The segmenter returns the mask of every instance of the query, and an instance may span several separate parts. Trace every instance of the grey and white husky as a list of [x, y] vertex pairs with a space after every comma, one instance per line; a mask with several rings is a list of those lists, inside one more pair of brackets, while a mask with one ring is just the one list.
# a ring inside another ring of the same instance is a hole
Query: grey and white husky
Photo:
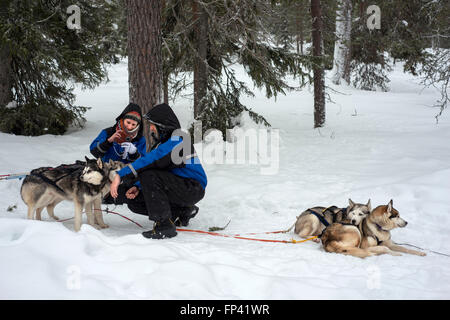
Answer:
[[[25, 178], [22, 184], [21, 191], [21, 196], [23, 200], [28, 207], [28, 211], [27, 215], [28, 219], [34, 219], [41, 220], [41, 213], [45, 206], [50, 217], [58, 220], [54, 213], [54, 209], [57, 204], [64, 200], [73, 201], [75, 208], [75, 231], [79, 231], [81, 227], [83, 209], [86, 209], [88, 224], [98, 228], [104, 228], [109, 227], [104, 223], [101, 211], [101, 200], [103, 196], [109, 192], [110, 184], [114, 176], [116, 171], [121, 169], [124, 165], [122, 162], [112, 161], [105, 163], [100, 159], [96, 160], [89, 159], [85, 156], [86, 162], [78, 161], [72, 165], [61, 165], [55, 168], [43, 167], [32, 170]], [[94, 216], [92, 208], [95, 212]]]
[[[295, 223], [295, 228], [294, 232], [302, 238], [307, 238], [320, 235], [325, 229], [329, 225], [333, 223], [339, 223], [343, 222], [358, 226], [361, 222], [371, 211], [371, 207], [370, 198], [366, 204], [354, 203], [350, 198], [348, 208], [339, 208], [335, 206], [327, 207], [321, 207], [319, 206], [308, 209], [304, 211], [297, 217], [297, 221]], [[320, 242], [317, 238], [315, 241]]]

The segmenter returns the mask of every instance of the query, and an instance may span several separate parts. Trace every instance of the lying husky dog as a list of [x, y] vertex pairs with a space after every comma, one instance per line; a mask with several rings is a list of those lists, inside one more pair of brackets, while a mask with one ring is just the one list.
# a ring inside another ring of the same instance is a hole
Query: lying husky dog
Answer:
[[85, 208], [89, 224], [94, 225], [96, 219], [100, 227], [107, 227], [104, 223], [101, 215], [101, 211], [96, 211], [95, 218], [92, 214], [92, 208], [94, 203], [100, 210], [101, 197], [108, 192], [111, 181], [114, 177], [116, 171], [120, 169], [121, 165], [111, 161], [107, 163], [103, 163], [101, 159], [95, 160], [91, 160], [86, 157], [86, 162], [78, 161], [72, 165], [62, 165], [55, 168], [45, 167], [34, 169], [24, 179], [21, 189], [21, 196], [23, 200], [28, 207], [28, 219], [33, 219], [36, 211], [36, 219], [41, 220], [41, 212], [46, 206], [49, 216], [57, 220], [59, 219], [54, 214], [54, 207], [60, 202], [64, 200], [74, 201], [75, 207], [75, 231], [79, 231], [81, 227], [82, 215], [83, 208]]
[[[338, 208], [334, 206], [326, 208], [324, 207], [314, 207], [306, 210], [299, 215], [295, 224], [295, 230], [294, 232], [303, 238], [307, 238], [320, 235], [324, 229], [333, 223], [345, 221], [354, 225], [359, 225], [362, 220], [370, 213], [371, 209], [370, 198], [367, 204], [361, 204], [355, 203], [349, 198], [349, 206], [346, 208]], [[320, 242], [317, 238], [315, 241]]]
[[392, 200], [386, 205], [378, 206], [363, 220], [359, 226], [349, 225], [336, 223], [327, 228], [323, 233], [321, 239], [325, 251], [345, 254], [363, 258], [370, 256], [383, 254], [400, 255], [398, 252], [413, 254], [425, 257], [425, 253], [405, 248], [395, 244], [391, 240], [390, 230], [398, 227], [402, 228], [408, 225], [406, 221], [399, 217], [399, 213], [393, 206]]

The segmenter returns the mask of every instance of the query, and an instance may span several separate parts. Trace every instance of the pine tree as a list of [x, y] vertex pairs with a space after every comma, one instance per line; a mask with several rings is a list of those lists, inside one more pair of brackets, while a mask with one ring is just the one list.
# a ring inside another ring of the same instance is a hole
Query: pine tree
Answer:
[[389, 42], [387, 37], [389, 26], [389, 21], [386, 15], [389, 8], [385, 8], [381, 1], [375, 1], [370, 3], [380, 5], [382, 17], [381, 29], [369, 29], [367, 25], [367, 20], [368, 16], [366, 12], [370, 2], [363, 0], [356, 3], [354, 7], [354, 17], [351, 38], [351, 46], [352, 60], [351, 65], [352, 85], [359, 89], [372, 91], [378, 88], [384, 91], [388, 91], [388, 83], [390, 82], [388, 75], [392, 68], [385, 54], [389, 47]]
[[65, 11], [74, 2], [66, 0], [57, 1], [3, 0], [0, 7], [0, 131], [24, 135], [63, 134], [69, 125], [82, 126], [84, 113], [88, 106], [75, 106], [72, 83], [81, 83], [84, 87], [93, 88], [107, 78], [105, 65], [118, 62], [123, 42], [116, 24], [121, 13], [118, 1], [84, 0], [76, 2], [80, 10], [81, 30], [72, 30], [67, 27], [67, 21], [70, 15]]
[[358, 18], [354, 23], [355, 28], [352, 29], [352, 65], [353, 85], [359, 88], [369, 90], [381, 89], [387, 91], [389, 82], [388, 73], [393, 69], [388, 58], [392, 58], [394, 62], [399, 61], [404, 61], [404, 71], [418, 76], [420, 68], [428, 62], [432, 63], [433, 55], [426, 50], [432, 46], [432, 39], [445, 39], [449, 29], [448, 20], [449, 8], [448, 1], [442, 0], [419, 0], [401, 1], [379, 0], [370, 1], [370, 4], [376, 4], [380, 9], [382, 16], [380, 29], [371, 30], [367, 29], [367, 14], [368, 0], [356, 2], [354, 14]]
[[[268, 125], [267, 121], [241, 102], [243, 95], [253, 95], [245, 83], [237, 79], [232, 67], [237, 63], [241, 64], [256, 86], [264, 89], [268, 98], [293, 89], [283, 78], [289, 73], [300, 78], [301, 85], [305, 85], [309, 76], [307, 71], [310, 60], [277, 44], [276, 40], [267, 28], [267, 20], [273, 17], [274, 8], [269, 1], [246, 0], [208, 1], [195, 1], [189, 6], [178, 0], [166, 1], [165, 17], [169, 18], [174, 17], [177, 23], [172, 32], [163, 38], [167, 52], [165, 64], [171, 66], [172, 72], [172, 92], [179, 92], [191, 83], [187, 82], [186, 72], [194, 72], [194, 82], [198, 81], [197, 75], [206, 74], [206, 90], [202, 79], [203, 85], [197, 86], [194, 93], [196, 114], [194, 119], [202, 121], [204, 131], [213, 128], [221, 130], [225, 138], [226, 130], [235, 126], [235, 119], [242, 111], [247, 111], [256, 122]], [[207, 34], [202, 36], [198, 26], [207, 24]], [[198, 72], [201, 63], [207, 72]]]
[[[424, 11], [428, 22], [424, 37], [428, 43], [428, 47], [432, 47], [432, 51], [428, 50], [424, 52], [423, 57], [418, 64], [410, 63], [413, 67], [411, 72], [415, 72], [420, 76], [422, 84], [427, 87], [433, 86], [439, 90], [441, 95], [440, 99], [434, 105], [440, 109], [436, 116], [437, 123], [441, 115], [448, 106], [450, 99], [449, 89], [450, 87], [450, 24], [447, 22], [450, 15], [450, 6], [448, 1], [440, 0], [435, 1], [429, 1], [422, 4], [422, 11]], [[425, 32], [422, 28], [421, 33]]]

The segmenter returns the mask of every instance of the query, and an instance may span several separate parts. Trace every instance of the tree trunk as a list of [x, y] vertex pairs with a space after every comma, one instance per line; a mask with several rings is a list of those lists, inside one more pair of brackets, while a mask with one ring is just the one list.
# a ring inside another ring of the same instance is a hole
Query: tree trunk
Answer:
[[[168, 104], [169, 104], [169, 85], [168, 81], [169, 77], [168, 71], [165, 71], [163, 67], [164, 72], [163, 70], [163, 103]], [[161, 0], [161, 12], [165, 10], [166, 10], [166, 0]], [[165, 22], [166, 21], [162, 22], [165, 23]]]
[[296, 36], [297, 54], [304, 54], [303, 45], [304, 41], [303, 28], [303, 20], [301, 14], [301, 3], [298, 3], [296, 7], [296, 26], [297, 32]]
[[193, 12], [193, 18], [195, 22], [194, 28], [195, 34], [195, 43], [196, 55], [194, 58], [194, 117], [196, 120], [204, 108], [203, 105], [202, 100], [205, 96], [207, 92], [208, 70], [207, 60], [208, 42], [208, 15], [202, 5], [198, 3], [198, 0], [193, 0], [192, 4]]
[[163, 97], [164, 95], [163, 101], [165, 104], [169, 104], [168, 99], [169, 101], [169, 92], [168, 75], [166, 74], [164, 74], [163, 79]]
[[351, 0], [338, 0], [338, 9], [336, 13], [336, 37], [334, 53], [334, 61], [332, 73], [332, 81], [336, 84], [340, 84], [342, 78], [349, 84], [350, 80], [351, 47], [351, 38], [352, 16], [352, 4]]
[[11, 71], [12, 73], [11, 66], [11, 59], [8, 48], [6, 47], [0, 47], [0, 108], [11, 102], [12, 98], [12, 90]]
[[[141, 107], [143, 114], [149, 111], [153, 106], [162, 102], [163, 96], [163, 70], [161, 52], [161, 46], [162, 42], [161, 33], [161, 2], [158, 0], [126, 0], [127, 10], [128, 38], [128, 63], [129, 85], [129, 94], [130, 102], [136, 103]], [[151, 140], [148, 126], [144, 126], [144, 134], [147, 140], [147, 149]]]
[[322, 36], [323, 28], [322, 13], [320, 0], [311, 0], [312, 31], [313, 55], [315, 59], [315, 65], [313, 69], [314, 77], [314, 128], [321, 127], [325, 124], [325, 85], [323, 55], [323, 40]]

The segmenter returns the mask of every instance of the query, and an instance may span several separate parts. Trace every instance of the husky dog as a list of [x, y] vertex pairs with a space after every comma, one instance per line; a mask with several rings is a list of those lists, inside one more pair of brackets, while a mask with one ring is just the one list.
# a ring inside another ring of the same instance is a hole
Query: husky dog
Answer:
[[[109, 174], [109, 178], [105, 184], [101, 192], [100, 196], [95, 199], [91, 204], [91, 207], [93, 207], [94, 215], [94, 221], [92, 221], [92, 215], [87, 215], [88, 219], [88, 224], [92, 225], [97, 228], [100, 229], [108, 228], [109, 226], [104, 223], [103, 216], [101, 208], [102, 199], [110, 192], [110, 186], [113, 179], [117, 171], [118, 171], [127, 165], [120, 161], [108, 160], [110, 161], [104, 164], [108, 167]], [[87, 211], [90, 209], [86, 209], [86, 213]]]
[[[114, 178], [115, 170], [119, 169], [113, 162], [103, 163], [101, 159], [95, 160], [91, 160], [86, 157], [86, 162], [77, 161], [75, 165], [64, 165], [54, 168], [45, 167], [34, 169], [24, 179], [21, 189], [21, 196], [23, 200], [28, 207], [28, 219], [33, 219], [36, 211], [36, 219], [41, 220], [41, 212], [46, 206], [49, 216], [57, 220], [59, 219], [54, 214], [54, 207], [60, 202], [64, 200], [73, 201], [75, 206], [75, 231], [79, 231], [81, 227], [82, 213], [84, 207], [88, 218], [88, 223], [94, 226], [95, 222], [92, 213], [92, 207], [94, 202], [101, 197], [103, 193], [109, 192], [110, 179]], [[96, 214], [100, 227], [105, 227], [101, 214]]]
[[397, 255], [401, 255], [400, 252], [422, 256], [426, 255], [425, 253], [418, 251], [405, 248], [395, 244], [391, 240], [390, 230], [398, 227], [402, 228], [406, 226], [407, 222], [400, 217], [398, 211], [393, 206], [393, 199], [388, 204], [376, 207], [361, 223], [358, 227], [351, 225], [345, 225], [336, 223], [327, 228], [322, 235], [321, 240], [325, 251], [345, 254], [363, 258], [374, 255], [386, 254]]
[[[336, 206], [328, 207], [314, 207], [306, 210], [300, 214], [297, 218], [294, 232], [303, 238], [307, 238], [320, 235], [327, 226], [335, 222], [341, 222], [345, 221], [348, 223], [355, 225], [359, 225], [362, 220], [370, 213], [371, 209], [370, 198], [367, 204], [354, 203], [350, 198], [348, 208], [337, 208]], [[320, 241], [315, 238], [316, 243]]]

